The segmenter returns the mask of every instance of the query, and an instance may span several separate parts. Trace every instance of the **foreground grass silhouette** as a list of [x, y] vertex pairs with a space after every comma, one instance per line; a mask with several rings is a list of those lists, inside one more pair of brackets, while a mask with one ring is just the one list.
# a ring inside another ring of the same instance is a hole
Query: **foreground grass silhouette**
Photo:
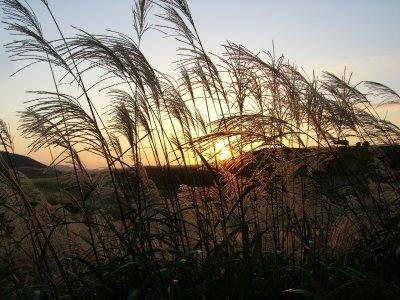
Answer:
[[[400, 231], [398, 146], [400, 129], [377, 114], [375, 106], [399, 103], [400, 96], [391, 89], [376, 82], [362, 82], [354, 86], [346, 76], [340, 78], [328, 72], [320, 79], [306, 77], [284, 59], [272, 53], [255, 54], [239, 44], [227, 43], [223, 54], [214, 58], [206, 52], [187, 3], [183, 0], [136, 1], [134, 11], [135, 39], [113, 31], [108, 35], [93, 35], [79, 29], [74, 37], [66, 37], [46, 0], [40, 0], [59, 34], [57, 40], [48, 40], [34, 12], [24, 3], [14, 0], [1, 0], [7, 29], [16, 34], [15, 41], [5, 46], [13, 58], [31, 64], [42, 63], [48, 66], [54, 85], [53, 91], [38, 91], [21, 114], [21, 134], [32, 141], [31, 150], [48, 149], [54, 165], [69, 161], [71, 172], [53, 170], [54, 193], [42, 192], [47, 180], [33, 179], [12, 164], [13, 142], [5, 122], [0, 123], [1, 148], [7, 153], [0, 161], [1, 230], [0, 235], [0, 278], [2, 298], [80, 298], [177, 299], [326, 298], [399, 298], [399, 244]], [[178, 75], [172, 76], [158, 72], [147, 60], [139, 45], [146, 31], [156, 27], [176, 36], [182, 46], [179, 50]], [[81, 159], [82, 152], [88, 152], [105, 162], [106, 170], [94, 172], [86, 169]], [[94, 87], [107, 91], [110, 100], [107, 114], [100, 114], [94, 104]], [[75, 96], [65, 92], [63, 82], [71, 82], [80, 92]], [[87, 84], [86, 72], [94, 72], [99, 76], [96, 84]], [[159, 17], [160, 25], [149, 24], [146, 17], [153, 12]], [[151, 176], [152, 169], [143, 167], [151, 162], [155, 165]]]

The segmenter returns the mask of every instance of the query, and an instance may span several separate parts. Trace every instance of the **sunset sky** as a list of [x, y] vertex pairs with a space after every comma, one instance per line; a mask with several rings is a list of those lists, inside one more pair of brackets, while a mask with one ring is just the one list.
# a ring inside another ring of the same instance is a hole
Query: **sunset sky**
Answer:
[[[255, 52], [262, 50], [271, 51], [273, 40], [277, 54], [283, 53], [290, 61], [303, 68], [309, 75], [314, 70], [318, 75], [322, 71], [327, 70], [340, 75], [346, 66], [348, 72], [354, 72], [353, 82], [368, 80], [384, 83], [400, 93], [400, 33], [400, 1], [396, 0], [337, 0], [293, 1], [248, 0], [244, 1], [228, 0], [193, 0], [189, 2], [201, 36], [208, 51], [219, 54], [223, 51], [220, 45], [228, 41], [240, 43]], [[49, 0], [56, 15], [61, 22], [65, 35], [72, 35], [74, 30], [70, 25], [82, 28], [91, 33], [105, 33], [105, 29], [112, 29], [133, 36], [131, 9], [133, 0], [67, 0]], [[10, 124], [15, 137], [18, 152], [26, 155], [28, 142], [21, 139], [17, 131], [18, 123], [17, 111], [23, 110], [23, 102], [31, 98], [24, 92], [28, 90], [43, 90], [52, 89], [49, 74], [41, 67], [35, 67], [22, 72], [12, 78], [8, 77], [22, 65], [9, 60], [2, 46], [0, 52], [0, 118]], [[142, 49], [154, 67], [169, 74], [174, 69], [173, 62], [176, 58], [176, 45], [171, 38], [166, 38], [159, 32], [153, 31], [144, 37]], [[38, 0], [28, 0], [39, 16], [46, 34], [51, 37], [55, 32], [49, 21], [48, 16]], [[394, 122], [400, 125], [400, 108], [392, 106], [381, 112]], [[106, 106], [107, 100], [104, 94], [93, 100], [96, 106], [102, 108]], [[12, 40], [9, 33], [0, 29], [0, 40], [2, 44]], [[50, 160], [45, 153], [36, 153], [31, 156], [46, 163]], [[150, 20], [157, 22], [156, 18]]]

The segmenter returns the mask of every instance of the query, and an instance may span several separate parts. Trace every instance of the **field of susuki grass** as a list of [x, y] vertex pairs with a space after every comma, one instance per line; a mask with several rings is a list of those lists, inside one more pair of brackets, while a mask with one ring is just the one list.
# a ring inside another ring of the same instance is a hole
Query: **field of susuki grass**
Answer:
[[[39, 0], [58, 34], [57, 39], [49, 39], [34, 12], [27, 3], [17, 0], [0, 0], [6, 26], [15, 40], [5, 46], [12, 59], [22, 63], [21, 68], [43, 63], [51, 74], [53, 89], [35, 91], [20, 115], [20, 134], [31, 142], [30, 151], [46, 150], [53, 161], [47, 179], [33, 170], [16, 168], [8, 159], [14, 151], [13, 139], [5, 122], [0, 122], [0, 150], [7, 153], [0, 160], [0, 299], [352, 299], [395, 299], [400, 297], [400, 181], [399, 154], [400, 128], [379, 116], [377, 106], [400, 104], [400, 96], [391, 88], [375, 82], [353, 83], [348, 75], [339, 76], [326, 72], [320, 77], [309, 77], [275, 52], [253, 53], [243, 45], [227, 42], [221, 55], [211, 55], [205, 48], [187, 2], [183, 0], [136, 0], [133, 11], [134, 34], [130, 36], [116, 32], [98, 36], [77, 28], [75, 36], [64, 36], [61, 19], [53, 14], [51, 1]], [[147, 59], [140, 46], [143, 35], [155, 29], [176, 38], [180, 45], [177, 54], [176, 71], [172, 74], [161, 73]], [[87, 170], [82, 159], [83, 152], [103, 162], [106, 168], [100, 171]], [[109, 99], [105, 113], [95, 106], [99, 91]], [[67, 163], [71, 166], [71, 171], [61, 171], [53, 166]], [[88, 83], [87, 74], [97, 75], [96, 83]], [[149, 22], [149, 16], [156, 16], [156, 25]]]

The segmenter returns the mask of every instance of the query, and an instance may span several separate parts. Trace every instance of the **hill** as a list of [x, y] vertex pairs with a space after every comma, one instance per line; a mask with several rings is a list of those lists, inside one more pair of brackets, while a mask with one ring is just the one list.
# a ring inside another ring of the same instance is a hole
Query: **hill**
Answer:
[[[27, 156], [17, 154], [13, 154], [11, 153], [10, 155], [11, 161], [14, 167], [19, 168], [27, 168], [25, 167], [41, 169], [48, 167], [47, 166]], [[0, 155], [3, 160], [8, 164], [10, 164], [9, 158], [8, 157], [5, 152], [1, 151], [0, 150]]]

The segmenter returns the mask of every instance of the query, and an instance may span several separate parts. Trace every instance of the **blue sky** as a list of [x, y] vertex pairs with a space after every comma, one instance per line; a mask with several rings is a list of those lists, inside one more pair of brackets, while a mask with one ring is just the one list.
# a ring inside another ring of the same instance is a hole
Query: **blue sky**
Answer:
[[[303, 68], [310, 74], [314, 70], [319, 74], [324, 69], [341, 75], [345, 67], [353, 73], [354, 82], [365, 80], [379, 81], [400, 92], [400, 77], [398, 73], [400, 69], [400, 0], [383, 0], [379, 1], [367, 0], [305, 0], [301, 1], [289, 0], [188, 0], [206, 49], [217, 54], [222, 52], [220, 45], [228, 40], [242, 44], [255, 52], [262, 50], [270, 51], [274, 40], [276, 52], [285, 55], [290, 61]], [[133, 35], [131, 12], [133, 0], [49, 0], [67, 35], [75, 33], [70, 25], [78, 26], [92, 33], [104, 33], [106, 28]], [[45, 69], [38, 67], [25, 71], [12, 78], [8, 77], [21, 65], [9, 61], [3, 47], [0, 50], [0, 118], [10, 123], [14, 131], [18, 125], [16, 111], [23, 109], [23, 101], [29, 99], [29, 95], [25, 95], [24, 90], [44, 90], [49, 87], [50, 79]], [[154, 31], [145, 36], [142, 46], [143, 51], [154, 66], [162, 71], [169, 72], [173, 69], [176, 45], [173, 41]], [[55, 34], [45, 11], [38, 0], [28, 0], [37, 13], [47, 34], [51, 36]], [[396, 123], [400, 124], [400, 110], [394, 106], [388, 109], [388, 118]], [[10, 40], [9, 33], [0, 28], [0, 40], [2, 44]], [[97, 105], [104, 108], [107, 100], [99, 96]], [[24, 152], [25, 141], [21, 141], [20, 152]]]

